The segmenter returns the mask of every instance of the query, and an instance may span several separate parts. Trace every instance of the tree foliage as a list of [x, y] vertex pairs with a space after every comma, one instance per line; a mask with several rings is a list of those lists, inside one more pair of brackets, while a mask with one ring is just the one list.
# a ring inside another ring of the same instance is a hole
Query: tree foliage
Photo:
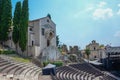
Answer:
[[51, 16], [48, 12], [47, 17], [49, 17], [51, 20]]
[[85, 53], [87, 56], [89, 60], [89, 56], [91, 52], [90, 53], [90, 49], [85, 49]]
[[104, 46], [102, 43], [99, 47], [99, 48], [103, 48]]
[[21, 19], [20, 23], [21, 25], [20, 30], [20, 34], [19, 45], [22, 51], [25, 51], [26, 50], [27, 40], [28, 24], [29, 17], [27, 16], [29, 16], [28, 7], [28, 0], [24, 0], [23, 3], [22, 8]]
[[20, 27], [21, 15], [21, 2], [20, 1], [16, 3], [15, 11], [14, 12], [13, 25], [14, 26], [13, 29], [12, 37], [14, 44], [15, 42], [16, 48], [17, 50], [17, 44], [19, 41], [19, 29], [21, 26]]
[[2, 8], [2, 0], [0, 0], [0, 20], [1, 20]]
[[77, 61], [77, 56], [74, 54], [70, 54], [68, 58], [70, 61], [75, 62]]
[[2, 34], [1, 35], [2, 29], [1, 31], [2, 27], [2, 21], [1, 23], [2, 19], [1, 16], [2, 18], [2, 0], [0, 0], [0, 40], [1, 42], [1, 38]]
[[11, 22], [12, 18], [12, 9], [11, 0], [0, 0], [0, 9], [1, 7], [0, 16], [0, 21], [1, 19], [0, 24], [0, 39], [3, 43], [4, 42], [8, 40], [9, 29], [11, 26], [11, 24], [12, 20]]
[[59, 46], [59, 42], [61, 42], [59, 40], [59, 36], [57, 34], [56, 39], [56, 45]]

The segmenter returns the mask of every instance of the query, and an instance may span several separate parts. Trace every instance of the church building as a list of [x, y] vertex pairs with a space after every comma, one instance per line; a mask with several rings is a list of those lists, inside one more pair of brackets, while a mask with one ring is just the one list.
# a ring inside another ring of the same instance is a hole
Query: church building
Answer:
[[[26, 52], [25, 50], [24, 54], [20, 54], [23, 53], [20, 48], [17, 50], [20, 55], [31, 57], [37, 58], [41, 58], [43, 61], [46, 60], [55, 60], [59, 59], [60, 55], [60, 53], [57, 48], [56, 45], [56, 24], [52, 21], [50, 16], [48, 16], [38, 19], [30, 21], [29, 20], [28, 33], [28, 42]], [[15, 50], [15, 46], [12, 40], [9, 40], [5, 43], [14, 50]], [[11, 37], [12, 33], [12, 31], [10, 35]]]
[[93, 60], [97, 58], [99, 58], [99, 51], [100, 47], [99, 49], [99, 43], [96, 43], [96, 41], [94, 39], [91, 43], [86, 46], [86, 49], [90, 49], [90, 53], [91, 52], [89, 57], [92, 61]]

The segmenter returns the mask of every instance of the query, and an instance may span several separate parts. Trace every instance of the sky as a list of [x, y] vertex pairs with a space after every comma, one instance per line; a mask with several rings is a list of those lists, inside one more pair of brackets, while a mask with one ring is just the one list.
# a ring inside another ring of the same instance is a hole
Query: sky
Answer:
[[[57, 35], [59, 35], [60, 40], [60, 44], [65, 44], [69, 46], [72, 46], [77, 45], [82, 49], [84, 49], [86, 45], [88, 45], [92, 40], [96, 40], [99, 44], [102, 44], [107, 45], [108, 44], [112, 46], [120, 46], [120, 0], [29, 0], [29, 19], [32, 20], [40, 18], [45, 17], [48, 13], [51, 14], [52, 19], [55, 23], [56, 25]], [[14, 11], [15, 5], [17, 1], [24, 1], [22, 0], [12, 0], [13, 9], [13, 13]]]

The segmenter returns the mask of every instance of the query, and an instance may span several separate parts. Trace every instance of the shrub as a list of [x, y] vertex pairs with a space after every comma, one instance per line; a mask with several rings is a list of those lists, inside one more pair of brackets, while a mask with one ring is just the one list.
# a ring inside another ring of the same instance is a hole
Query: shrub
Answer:
[[0, 54], [2, 54], [2, 52], [4, 51], [0, 50]]
[[63, 62], [61, 61], [55, 61], [53, 62], [43, 62], [43, 66], [45, 67], [46, 66], [50, 63], [51, 64], [56, 65], [56, 67], [58, 67], [63, 66]]
[[50, 62], [43, 62], [43, 67], [47, 66]]
[[68, 59], [73, 62], [76, 62], [77, 60], [77, 56], [74, 54], [70, 54], [72, 55], [69, 55]]
[[54, 66], [55, 64], [57, 68], [58, 67], [63, 66], [63, 62], [59, 61], [53, 62]]
[[7, 50], [3, 50], [5, 51], [0, 50], [0, 54], [6, 54], [4, 55], [15, 54], [16, 52], [15, 51]]

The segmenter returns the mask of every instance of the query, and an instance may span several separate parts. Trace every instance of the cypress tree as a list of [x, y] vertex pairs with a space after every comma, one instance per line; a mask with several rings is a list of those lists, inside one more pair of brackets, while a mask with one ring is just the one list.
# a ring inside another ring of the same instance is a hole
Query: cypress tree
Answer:
[[22, 51], [25, 51], [26, 50], [27, 42], [28, 34], [27, 36], [28, 32], [28, 22], [29, 18], [28, 5], [28, 0], [24, 0], [23, 2], [22, 9], [21, 17], [21, 21], [20, 34], [19, 45]]
[[1, 21], [2, 9], [2, 0], [0, 0], [0, 19]]
[[1, 35], [2, 37], [1, 31], [2, 33], [1, 27], [2, 29], [2, 22], [1, 18], [2, 14], [2, 0], [0, 0], [0, 42], [1, 40]]
[[2, 0], [2, 9], [1, 22], [1, 27], [2, 25], [1, 30], [1, 35], [2, 33], [1, 38], [1, 40], [3, 43], [8, 40], [9, 29], [11, 26], [11, 24], [12, 20], [11, 22], [12, 18], [12, 9], [11, 0]]
[[59, 35], [57, 35], [56, 38], [56, 42], [57, 48], [59, 45], [59, 41], [60, 43], [59, 39]]
[[51, 16], [48, 12], [47, 17], [49, 17], [51, 20]]
[[19, 30], [20, 26], [21, 14], [21, 2], [20, 1], [16, 3], [15, 11], [14, 12], [13, 25], [14, 26], [13, 29], [12, 37], [14, 44], [15, 42], [16, 48], [16, 52], [17, 50], [17, 46], [19, 39]]

